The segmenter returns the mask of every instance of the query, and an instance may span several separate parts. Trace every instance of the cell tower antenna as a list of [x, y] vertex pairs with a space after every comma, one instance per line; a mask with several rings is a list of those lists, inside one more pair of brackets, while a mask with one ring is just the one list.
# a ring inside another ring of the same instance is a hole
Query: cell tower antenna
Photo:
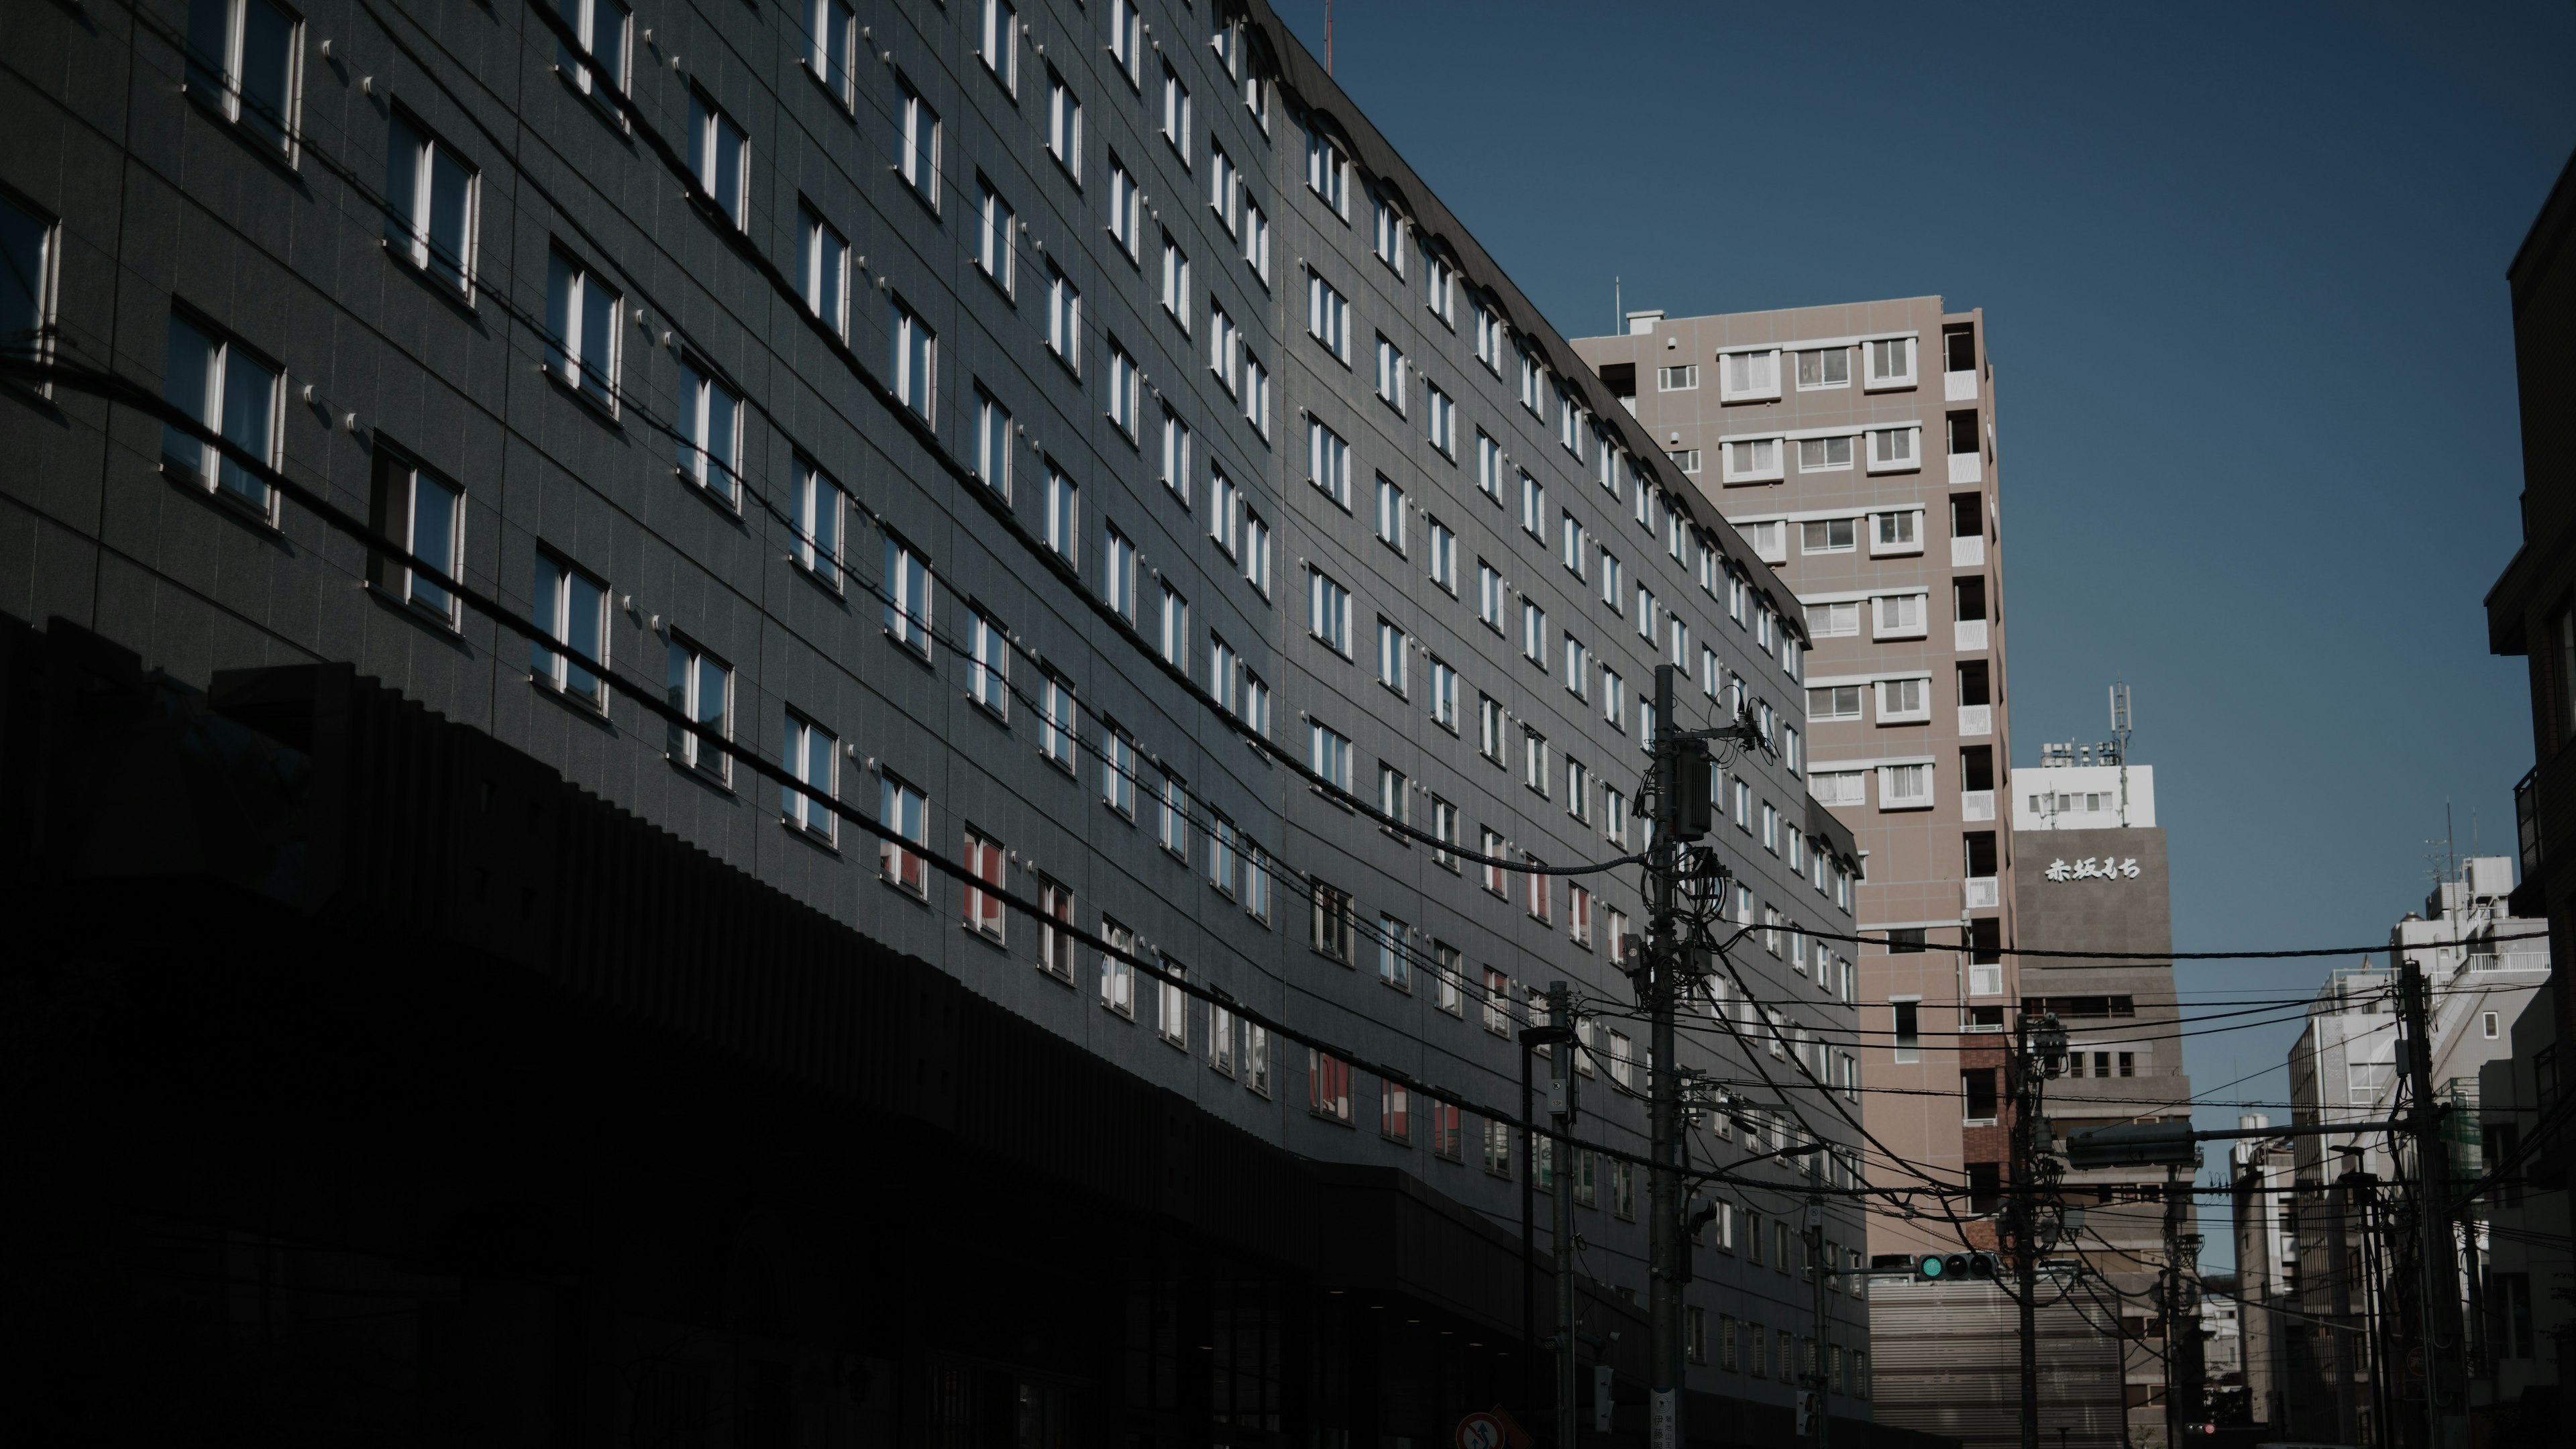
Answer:
[[2127, 764], [2128, 745], [2132, 732], [2132, 713], [2130, 688], [2123, 682], [2115, 681], [2109, 688], [2110, 723], [2113, 739], [2114, 762], [2119, 766], [2119, 816], [2121, 826], [2125, 828], [2129, 822], [2129, 796]]

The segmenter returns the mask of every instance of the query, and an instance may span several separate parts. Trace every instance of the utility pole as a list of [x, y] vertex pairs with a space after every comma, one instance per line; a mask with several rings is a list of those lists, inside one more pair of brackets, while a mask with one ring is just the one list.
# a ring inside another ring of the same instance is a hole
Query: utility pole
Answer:
[[2327, 1274], [2330, 1287], [2329, 1308], [2337, 1329], [2333, 1336], [2338, 1444], [2358, 1443], [2354, 1377], [2347, 1217], [2351, 1200], [2348, 1172], [2337, 1179], [2327, 1190]]
[[2037, 1134], [2044, 1080], [2062, 1067], [2067, 1037], [2054, 1013], [2046, 1013], [2035, 1023], [2025, 1014], [2017, 1021], [2015, 1049], [2005, 1063], [2013, 1111], [2011, 1146], [2011, 1182], [2005, 1221], [2011, 1236], [2012, 1267], [2017, 1285], [2020, 1350], [2020, 1440], [2022, 1449], [2039, 1449], [2039, 1404], [2036, 1344], [2036, 1223], [2038, 1203]]
[[2177, 1179], [2178, 1167], [2168, 1164], [2163, 1225], [2165, 1265], [2161, 1285], [2164, 1348], [2166, 1445], [2171, 1449], [2177, 1449], [2181, 1441], [2179, 1391], [2180, 1387], [2178, 1319], [2181, 1299], [2181, 1230], [2184, 1198]]
[[[1556, 1449], [1574, 1449], [1577, 1443], [1574, 1218], [1571, 1185], [1567, 1173], [1567, 1142], [1578, 1114], [1576, 1080], [1572, 1070], [1572, 1052], [1565, 1044], [1572, 1035], [1573, 1008], [1571, 988], [1560, 979], [1548, 987], [1549, 1026], [1562, 1032], [1550, 1044], [1549, 1108], [1553, 1133], [1550, 1145], [1554, 1222], [1553, 1247], [1556, 1300]], [[1534, 1175], [1538, 1167], [1533, 1156], [1527, 1170]]]
[[[2409, 1124], [2416, 1155], [2416, 1218], [2421, 1237], [2422, 1307], [2419, 1318], [2429, 1449], [2450, 1449], [2466, 1440], [2465, 1405], [2459, 1402], [2464, 1380], [2450, 1372], [2461, 1341], [2447, 1182], [2447, 1149], [2440, 1136], [2440, 1110], [2433, 1097], [2428, 987], [2419, 961], [2410, 957], [2402, 963], [2399, 986], [2405, 1038], [2403, 1052], [2412, 1100]], [[2447, 1411], [2452, 1404], [2460, 1404], [2461, 1414]]]
[[[1682, 952], [1676, 900], [1682, 835], [1686, 827], [1705, 830], [1695, 817], [1705, 816], [1705, 771], [1685, 769], [1685, 759], [1706, 760], [1705, 745], [1676, 728], [1676, 666], [1664, 663], [1655, 670], [1655, 832], [1648, 865], [1649, 938], [1637, 978], [1651, 1019], [1650, 1102], [1650, 1312], [1652, 1339], [1649, 1410], [1649, 1449], [1682, 1449], [1681, 1399], [1684, 1380], [1683, 1308], [1680, 1269], [1679, 1082], [1676, 1059], [1675, 1020]], [[1695, 810], [1685, 802], [1687, 776], [1703, 799]]]

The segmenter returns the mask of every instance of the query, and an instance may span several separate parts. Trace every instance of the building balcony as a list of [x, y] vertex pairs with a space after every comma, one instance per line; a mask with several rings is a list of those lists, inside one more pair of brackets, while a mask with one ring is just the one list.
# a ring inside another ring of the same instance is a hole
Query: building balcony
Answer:
[[1982, 534], [1963, 537], [1954, 537], [1950, 542], [1952, 566], [1958, 568], [1982, 566], [1985, 560], [1985, 540]]
[[1973, 369], [1946, 372], [1944, 378], [1944, 397], [1947, 402], [1975, 401], [1979, 395], [1978, 373]]
[[1964, 737], [1981, 737], [1992, 734], [1991, 705], [1964, 705], [1958, 707], [1958, 733]]
[[1964, 822], [1992, 822], [1995, 818], [1996, 792], [1990, 789], [1964, 791], [1960, 793], [1961, 817]]
[[1954, 622], [1954, 651], [1964, 653], [1984, 651], [1988, 646], [1988, 621], [1981, 620], [1962, 620]]
[[1999, 881], [1997, 877], [1969, 877], [1964, 880], [1964, 904], [1968, 909], [1995, 908], [2000, 904]]
[[1953, 485], [1977, 485], [1983, 483], [1981, 452], [1972, 452], [1955, 453], [1948, 455], [1948, 482]]

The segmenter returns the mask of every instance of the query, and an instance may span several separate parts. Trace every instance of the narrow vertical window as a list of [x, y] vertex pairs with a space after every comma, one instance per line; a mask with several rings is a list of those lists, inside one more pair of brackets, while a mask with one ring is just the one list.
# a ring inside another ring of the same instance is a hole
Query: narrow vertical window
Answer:
[[845, 108], [853, 105], [854, 89], [850, 63], [856, 21], [849, 0], [809, 0], [808, 17], [810, 29], [807, 63], [812, 74]]
[[684, 358], [681, 365], [680, 420], [677, 463], [678, 471], [730, 506], [739, 506], [740, 430], [741, 396], [702, 371], [694, 359]]
[[976, 261], [979, 269], [1007, 295], [1013, 294], [1015, 275], [1014, 211], [990, 183], [979, 176], [978, 219]]
[[[452, 580], [461, 574], [464, 514], [462, 490], [386, 449], [379, 449], [371, 521], [374, 532], [401, 545], [409, 554]], [[453, 630], [460, 621], [458, 603], [451, 590], [398, 560], [382, 554], [370, 556], [369, 582], [388, 597]]]
[[385, 241], [394, 254], [461, 293], [470, 294], [474, 207], [479, 173], [398, 109], [389, 122]]
[[845, 509], [843, 491], [816, 465], [800, 460], [795, 495], [798, 563], [819, 582], [837, 591], [841, 587], [842, 543]]
[[895, 834], [899, 840], [879, 839], [880, 874], [888, 883], [926, 901], [928, 895], [926, 857], [928, 830], [926, 795], [889, 771], [881, 776], [879, 823]]
[[892, 303], [889, 334], [890, 356], [889, 374], [898, 398], [916, 414], [926, 420], [934, 418], [936, 335], [907, 304], [899, 300]]
[[213, 113], [290, 158], [295, 154], [302, 26], [300, 18], [271, 0], [191, 0], [187, 41], [187, 90]]
[[536, 557], [532, 597], [535, 623], [551, 643], [531, 641], [531, 678], [595, 709], [605, 707], [605, 686], [608, 596], [605, 583], [542, 551]]
[[[631, 10], [619, 0], [556, 0], [559, 15], [573, 32], [579, 49], [558, 41], [556, 67], [579, 92], [610, 110], [610, 98], [628, 90], [632, 23]], [[196, 0], [200, 6], [209, 0]]]
[[549, 256], [547, 332], [545, 358], [549, 372], [571, 387], [614, 412], [617, 402], [616, 390], [619, 293], [588, 268], [558, 250]]
[[941, 123], [939, 116], [908, 82], [901, 82], [902, 147], [899, 168], [908, 186], [936, 212], [940, 209]]
[[[273, 468], [278, 462], [281, 370], [253, 356], [236, 342], [175, 312], [170, 316], [164, 397], [203, 427]], [[232, 456], [178, 428], [164, 426], [162, 465], [218, 494], [249, 505], [266, 519], [273, 509], [272, 489]]]
[[10, 193], [0, 189], [0, 357], [43, 362], [50, 355], [59, 240], [58, 224], [20, 204]]
[[1060, 267], [1051, 261], [1048, 266], [1049, 285], [1046, 324], [1046, 341], [1049, 348], [1067, 367], [1078, 374], [1080, 370], [1081, 297], [1078, 289]]
[[837, 335], [847, 336], [847, 288], [848, 246], [846, 240], [808, 204], [799, 203], [799, 284], [801, 295], [810, 312], [827, 323]]
[[781, 783], [782, 820], [792, 828], [800, 829], [829, 844], [836, 838], [837, 815], [831, 806], [837, 799], [837, 742], [830, 732], [791, 709], [784, 713], [783, 764], [794, 783]]
[[895, 643], [924, 659], [932, 657], [933, 577], [926, 559], [908, 545], [889, 534], [885, 542], [884, 630]]
[[969, 632], [969, 695], [975, 702], [998, 718], [1007, 720], [1009, 715], [1011, 647], [1007, 628], [979, 610], [972, 615]]
[[963, 886], [963, 926], [996, 945], [1005, 945], [1005, 912], [998, 892], [1005, 888], [1006, 855], [1002, 845], [970, 829], [964, 836], [963, 862], [970, 878]]
[[674, 631], [668, 650], [667, 701], [687, 723], [676, 720], [668, 724], [668, 754], [673, 762], [706, 775], [719, 782], [729, 781], [730, 757], [722, 743], [730, 738], [730, 668]]
[[1077, 486], [1051, 459], [1046, 463], [1045, 518], [1046, 540], [1051, 548], [1069, 563], [1078, 567], [1079, 494]]
[[979, 388], [977, 394], [977, 419], [975, 439], [975, 466], [978, 477], [1006, 500], [1011, 497], [1011, 418], [1008, 410], [990, 395]]
[[1049, 67], [1049, 97], [1047, 147], [1049, 153], [1074, 180], [1079, 182], [1081, 173], [1081, 104], [1060, 73]]
[[1006, 0], [982, 0], [981, 26], [978, 37], [977, 54], [1007, 93], [1015, 96], [1017, 91], [1016, 53], [1019, 24], [1015, 8]]
[[748, 202], [748, 140], [738, 123], [722, 112], [704, 92], [692, 89], [690, 101], [690, 159], [700, 188], [737, 229], [743, 228]]

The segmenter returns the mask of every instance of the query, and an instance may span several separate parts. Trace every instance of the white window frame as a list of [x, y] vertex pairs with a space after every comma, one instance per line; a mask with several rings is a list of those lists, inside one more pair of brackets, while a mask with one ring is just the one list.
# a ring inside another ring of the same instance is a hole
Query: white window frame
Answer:
[[[1922, 467], [1920, 426], [1909, 426], [1869, 430], [1866, 439], [1866, 471], [1873, 473], [1920, 471]], [[1891, 440], [1902, 440], [1903, 456], [1889, 456]]]
[[[1931, 714], [1931, 677], [1927, 674], [1883, 678], [1872, 682], [1877, 696], [1872, 706], [1878, 723], [1883, 724], [1929, 721]], [[1905, 691], [1890, 687], [1916, 683], [1921, 686], [1919, 707], [1910, 709], [1899, 707]]]
[[[1870, 553], [1873, 557], [1908, 555], [1918, 555], [1924, 552], [1925, 510], [1919, 507], [1875, 511], [1869, 515], [1870, 533]], [[1887, 535], [1892, 531], [1909, 533], [1911, 537], [1891, 541]]]
[[[1848, 344], [1835, 344], [1824, 347], [1799, 348], [1795, 354], [1796, 391], [1848, 390], [1852, 385], [1852, 347]], [[1843, 360], [1843, 377], [1838, 381], [1826, 379], [1824, 375], [1829, 369], [1828, 359], [1837, 356]], [[1816, 367], [1819, 380], [1811, 383], [1805, 379], [1806, 361], [1810, 357], [1817, 358]]]
[[1721, 482], [1727, 484], [1782, 480], [1785, 476], [1786, 440], [1778, 435], [1727, 437], [1721, 443]]
[[[1776, 346], [1723, 349], [1716, 353], [1716, 363], [1719, 369], [1719, 394], [1721, 403], [1779, 399], [1782, 395], [1781, 349]], [[1753, 374], [1765, 370], [1749, 361], [1756, 358], [1767, 358], [1767, 384]], [[1738, 387], [1736, 380], [1738, 373], [1745, 374], [1743, 385]], [[1735, 365], [1736, 359], [1748, 359], [1742, 368]]]
[[[1918, 355], [1920, 350], [1918, 337], [1909, 336], [1864, 339], [1860, 345], [1863, 356], [1863, 386], [1865, 391], [1908, 389], [1918, 385]], [[1892, 369], [1882, 373], [1879, 367], [1880, 361], [1902, 355], [1904, 366], [1901, 372]]]

